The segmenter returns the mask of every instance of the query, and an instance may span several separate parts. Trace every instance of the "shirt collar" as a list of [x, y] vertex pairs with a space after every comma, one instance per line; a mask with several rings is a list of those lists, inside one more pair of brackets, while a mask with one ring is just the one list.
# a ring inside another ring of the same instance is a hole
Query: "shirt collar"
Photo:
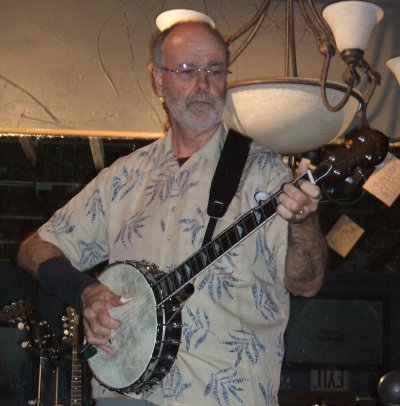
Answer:
[[[191, 159], [196, 157], [205, 159], [209, 161], [216, 168], [226, 137], [227, 137], [228, 129], [224, 123], [221, 124], [210, 139], [202, 148], [192, 155]], [[172, 132], [170, 128], [164, 140], [165, 144], [165, 151], [172, 151]]]

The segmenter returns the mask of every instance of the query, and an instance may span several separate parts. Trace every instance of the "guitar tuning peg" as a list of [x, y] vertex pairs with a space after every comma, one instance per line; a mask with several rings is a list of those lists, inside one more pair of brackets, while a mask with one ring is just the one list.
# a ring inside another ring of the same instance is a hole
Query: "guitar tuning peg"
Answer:
[[63, 323], [63, 325], [62, 325], [64, 329], [67, 329], [69, 327], [68, 323]]
[[24, 330], [26, 326], [25, 327], [25, 323], [21, 322], [18, 322], [17, 327], [19, 330]]
[[64, 332], [64, 336], [68, 337], [70, 334], [69, 330], [68, 329], [64, 329], [63, 334]]
[[20, 343], [21, 348], [25, 349], [29, 347], [30, 347], [30, 345], [29, 341], [23, 341], [22, 343], [21, 341], [21, 345]]

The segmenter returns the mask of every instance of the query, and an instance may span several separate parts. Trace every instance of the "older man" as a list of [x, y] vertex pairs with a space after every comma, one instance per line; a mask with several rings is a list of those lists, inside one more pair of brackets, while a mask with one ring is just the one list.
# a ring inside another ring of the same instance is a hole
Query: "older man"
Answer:
[[[110, 262], [144, 258], [169, 272], [201, 247], [208, 220], [207, 209], [210, 185], [228, 132], [222, 121], [229, 62], [227, 47], [221, 35], [207, 24], [190, 22], [175, 25], [159, 35], [154, 44], [152, 75], [156, 92], [164, 100], [171, 128], [165, 137], [117, 161], [97, 177], [21, 246], [18, 258], [20, 266], [35, 276], [46, 289], [72, 305], [81, 306], [86, 340], [91, 344], [110, 354], [120, 350], [110, 347], [110, 339], [125, 324], [110, 315], [110, 309], [126, 305], [108, 286], [94, 281], [81, 272], [105, 260]], [[253, 195], [259, 190], [269, 197], [283, 187], [276, 210], [278, 214], [206, 269], [193, 281], [195, 290], [182, 309], [182, 340], [176, 360], [162, 381], [147, 391], [118, 398], [116, 393], [95, 386], [94, 396], [98, 405], [129, 404], [133, 402], [151, 402], [158, 405], [276, 405], [279, 386], [281, 362], [284, 350], [283, 337], [289, 310], [289, 292], [305, 296], [315, 295], [322, 283], [327, 264], [327, 249], [319, 228], [317, 209], [321, 195], [319, 187], [305, 180], [296, 187], [288, 182], [292, 176], [277, 154], [253, 141], [237, 192], [224, 217], [217, 222], [216, 235], [257, 204]], [[125, 294], [124, 302], [136, 299]]]

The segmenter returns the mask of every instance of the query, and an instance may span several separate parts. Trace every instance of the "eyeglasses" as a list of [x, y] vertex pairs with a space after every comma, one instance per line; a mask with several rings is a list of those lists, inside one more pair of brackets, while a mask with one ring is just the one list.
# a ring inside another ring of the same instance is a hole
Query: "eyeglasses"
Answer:
[[178, 67], [174, 69], [165, 67], [160, 67], [158, 68], [168, 72], [175, 73], [179, 79], [183, 81], [188, 82], [199, 76], [204, 72], [205, 76], [211, 80], [217, 82], [221, 82], [225, 80], [227, 75], [233, 72], [227, 69], [225, 65], [215, 65], [205, 68], [199, 68], [196, 64], [188, 63], [181, 63]]

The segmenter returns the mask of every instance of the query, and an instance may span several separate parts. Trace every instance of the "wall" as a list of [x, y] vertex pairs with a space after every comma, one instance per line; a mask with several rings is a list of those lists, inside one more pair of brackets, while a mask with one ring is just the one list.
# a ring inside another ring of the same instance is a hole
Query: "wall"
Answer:
[[[161, 131], [164, 117], [158, 100], [153, 93], [147, 66], [149, 59], [148, 45], [155, 30], [154, 17], [163, 10], [174, 8], [190, 8], [210, 14], [223, 34], [232, 34], [252, 17], [262, 1], [227, 0], [207, 1], [201, 0], [181, 1], [138, 0], [134, 1], [118, 0], [0, 0], [0, 128], [62, 128], [86, 130]], [[367, 57], [382, 74], [382, 84], [378, 89], [369, 111], [371, 125], [381, 130], [393, 139], [400, 139], [400, 120], [397, 113], [400, 103], [397, 83], [384, 64], [389, 57], [400, 54], [399, 32], [400, 6], [397, 1], [377, 0], [385, 10], [385, 18], [374, 31]], [[273, 1], [268, 16], [254, 40], [233, 66], [232, 81], [283, 74], [283, 55], [284, 1]], [[299, 76], [318, 76], [322, 60], [315, 50], [315, 42], [301, 23], [296, 29], [300, 50], [307, 57], [299, 60]], [[331, 79], [339, 80], [344, 65], [339, 61], [333, 65]], [[324, 6], [324, 2], [317, 2], [318, 7]], [[240, 44], [233, 43], [232, 51]], [[276, 27], [283, 29], [277, 34]]]

